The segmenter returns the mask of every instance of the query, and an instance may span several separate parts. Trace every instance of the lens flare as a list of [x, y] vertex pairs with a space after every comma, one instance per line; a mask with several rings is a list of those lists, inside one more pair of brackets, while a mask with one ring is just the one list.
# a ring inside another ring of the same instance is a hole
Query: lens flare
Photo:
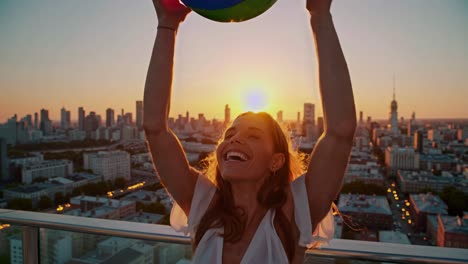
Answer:
[[267, 93], [265, 93], [262, 89], [258, 88], [254, 88], [246, 91], [243, 97], [243, 99], [244, 111], [248, 111], [257, 112], [266, 111], [266, 110], [268, 106], [268, 98]]

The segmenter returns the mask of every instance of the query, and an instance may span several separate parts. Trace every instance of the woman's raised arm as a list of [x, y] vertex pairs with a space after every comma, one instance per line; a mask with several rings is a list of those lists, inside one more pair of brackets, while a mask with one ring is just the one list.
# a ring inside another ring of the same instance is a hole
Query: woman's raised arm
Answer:
[[143, 122], [146, 136], [155, 167], [163, 184], [173, 198], [188, 215], [197, 177], [197, 172], [189, 165], [184, 151], [180, 143], [177, 138], [168, 126], [168, 117], [170, 109], [170, 101], [173, 73], [174, 55], [175, 41], [178, 28], [190, 11], [191, 10], [179, 4], [177, 0], [153, 0], [158, 19], [158, 27], [157, 34], [148, 70], [144, 93], [144, 118]]
[[311, 25], [315, 42], [316, 52], [318, 58], [319, 84], [324, 116], [324, 133], [320, 138], [314, 148], [306, 175], [306, 184], [313, 228], [320, 222], [330, 209], [332, 201], [336, 198], [340, 190], [349, 159], [356, 125], [356, 113], [352, 88], [349, 72], [330, 13], [331, 0], [307, 0], [307, 8], [311, 15]]

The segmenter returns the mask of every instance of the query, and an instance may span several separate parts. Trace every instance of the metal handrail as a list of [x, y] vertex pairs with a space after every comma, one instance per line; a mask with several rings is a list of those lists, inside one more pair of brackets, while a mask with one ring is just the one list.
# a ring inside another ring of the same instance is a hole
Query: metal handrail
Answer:
[[[191, 241], [189, 237], [174, 231], [170, 226], [101, 219], [80, 217], [64, 215], [0, 209], [0, 222], [9, 224], [76, 232], [110, 236], [114, 236], [137, 239], [189, 245]], [[374, 242], [338, 239], [333, 239], [329, 244], [320, 249], [307, 250], [306, 254], [310, 256], [328, 258], [353, 259], [384, 262], [403, 263], [468, 263], [468, 249], [447, 248]]]
[[55, 214], [41, 213], [25, 211], [0, 209], [0, 222], [18, 225], [35, 227], [75, 232], [101, 235], [122, 237], [145, 240], [154, 240], [164, 242], [182, 244], [190, 244], [190, 238], [174, 231], [171, 227], [167, 226], [123, 221], [101, 219]]

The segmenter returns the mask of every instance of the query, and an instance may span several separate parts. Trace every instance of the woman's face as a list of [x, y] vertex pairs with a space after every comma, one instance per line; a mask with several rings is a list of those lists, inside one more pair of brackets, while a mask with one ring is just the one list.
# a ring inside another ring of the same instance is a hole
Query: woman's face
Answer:
[[270, 174], [274, 149], [273, 139], [267, 123], [264, 119], [257, 115], [253, 114], [247, 114], [237, 118], [229, 129], [226, 130], [223, 141], [221, 142], [216, 151], [219, 169], [222, 177], [226, 180], [231, 182], [236, 181], [257, 181], [262, 179], [266, 176]]

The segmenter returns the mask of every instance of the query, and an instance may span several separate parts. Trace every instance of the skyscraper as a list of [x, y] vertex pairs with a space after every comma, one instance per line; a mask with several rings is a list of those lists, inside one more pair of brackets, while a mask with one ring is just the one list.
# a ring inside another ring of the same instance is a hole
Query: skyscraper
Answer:
[[71, 122], [71, 111], [67, 110], [66, 116], [67, 124], [67, 128], [71, 128], [72, 127]]
[[423, 132], [419, 130], [418, 130], [414, 132], [413, 147], [417, 153], [423, 153], [423, 149], [424, 137]]
[[311, 142], [317, 139], [317, 133], [315, 125], [315, 105], [311, 103], [304, 103], [303, 127], [303, 134], [305, 134], [306, 141]]
[[413, 112], [410, 119], [408, 120], [407, 125], [407, 136], [409, 137], [413, 136], [414, 133], [417, 127], [416, 125], [415, 116], [415, 112]]
[[85, 130], [85, 111], [83, 107], [79, 107], [78, 110], [78, 126], [79, 130]]
[[65, 129], [66, 129], [66, 110], [63, 106], [60, 111], [60, 128]]
[[26, 122], [27, 124], [27, 126], [28, 130], [32, 129], [33, 125], [33, 123], [32, 116], [29, 114], [27, 115], [23, 118], [20, 120]]
[[30, 132], [30, 127], [28, 123], [29, 122], [27, 117], [23, 118], [16, 124], [16, 131], [17, 143], [21, 144], [28, 143], [30, 140], [30, 135], [29, 130]]
[[412, 136], [413, 132], [413, 128], [412, 119], [409, 119], [407, 123], [407, 136], [410, 137]]
[[102, 121], [101, 115], [96, 115], [96, 117], [98, 121], [98, 127], [101, 127]]
[[39, 125], [38, 114], [36, 111], [34, 114], [34, 129], [37, 129], [35, 130], [39, 129]]
[[391, 131], [393, 135], [397, 135], [399, 134], [398, 119], [398, 114], [397, 109], [398, 107], [397, 102], [395, 98], [395, 77], [393, 80], [393, 99], [390, 106], [390, 111], [389, 115], [390, 115], [389, 119], [391, 127]]
[[52, 124], [49, 118], [49, 114], [48, 110], [44, 109], [41, 109], [40, 114], [41, 119], [40, 122], [40, 130], [45, 134], [43, 135], [47, 135], [51, 134], [52, 130]]
[[4, 182], [5, 181], [9, 180], [9, 170], [8, 161], [7, 144], [6, 139], [0, 138], [0, 180]]
[[199, 113], [198, 116], [198, 120], [202, 121], [203, 122], [207, 121], [206, 120], [204, 114], [205, 113]]
[[203, 113], [199, 113], [198, 115], [198, 119], [196, 123], [195, 129], [198, 131], [202, 131], [207, 121]]
[[300, 112], [297, 112], [296, 128], [296, 133], [298, 134], [302, 134], [301, 122], [299, 121], [301, 120], [300, 117]]
[[63, 107], [61, 110], [61, 127], [62, 129], [66, 129], [70, 128], [71, 120], [69, 119], [71, 119], [70, 115], [70, 111], [68, 111]]
[[13, 117], [9, 118], [6, 124], [0, 124], [0, 138], [2, 138], [7, 141], [5, 143], [14, 146], [17, 144], [17, 117], [16, 113]]
[[124, 117], [123, 115], [124, 123], [127, 125], [132, 125], [133, 123], [133, 118], [132, 113], [125, 113]]
[[231, 110], [228, 104], [226, 104], [225, 106], [224, 115], [225, 113], [224, 124], [227, 125], [231, 122]]
[[311, 103], [304, 103], [304, 110], [303, 123], [306, 124], [310, 124], [315, 125], [315, 105]]
[[136, 101], [136, 124], [137, 128], [142, 128], [143, 124], [143, 101]]
[[106, 127], [110, 127], [114, 126], [115, 122], [114, 114], [114, 110], [110, 108], [109, 107], [106, 111]]
[[91, 132], [94, 132], [99, 126], [99, 120], [96, 114], [94, 114], [96, 113], [91, 111], [89, 115], [87, 116], [86, 117], [84, 123], [84, 129], [87, 133], [88, 138], [91, 134]]
[[361, 125], [363, 122], [363, 111], [360, 111], [359, 122]]
[[283, 111], [281, 110], [277, 112], [277, 119], [276, 119], [278, 123], [283, 123]]
[[45, 122], [43, 121], [47, 121], [49, 120], [48, 115], [48, 110], [44, 109], [41, 109], [40, 112], [40, 123]]

